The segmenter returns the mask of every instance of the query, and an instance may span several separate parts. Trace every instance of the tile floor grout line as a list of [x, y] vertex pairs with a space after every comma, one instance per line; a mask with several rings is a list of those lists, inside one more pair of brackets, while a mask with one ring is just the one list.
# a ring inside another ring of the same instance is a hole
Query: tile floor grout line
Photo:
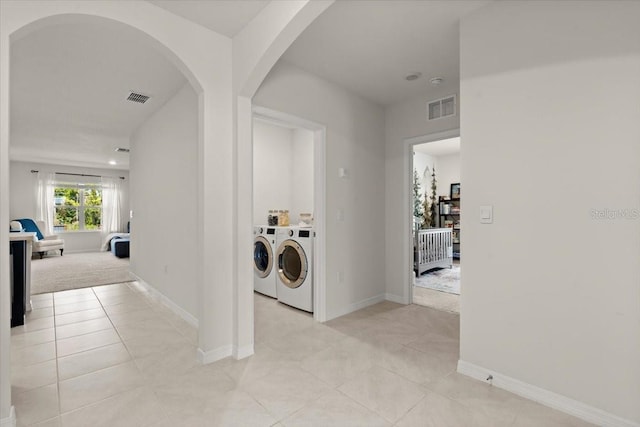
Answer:
[[106, 401], [122, 394], [131, 392], [136, 390], [141, 389], [146, 387], [146, 385], [141, 385], [136, 387], [116, 393], [117, 394], [110, 395], [94, 402], [90, 403], [60, 414], [59, 416], [70, 414], [74, 412], [79, 411], [88, 407], [102, 403]]
[[61, 405], [60, 382], [60, 376], [58, 354], [58, 345], [56, 317], [55, 293], [52, 293], [53, 306], [54, 338], [56, 373], [56, 385], [58, 409], [58, 417], [60, 417], [60, 422], [62, 422], [61, 417]]
[[[134, 358], [129, 349], [125, 343], [125, 341], [118, 330], [116, 326], [113, 322], [110, 316], [106, 311], [102, 302], [98, 296], [93, 288], [91, 288], [98, 299], [99, 302], [106, 316], [119, 338], [121, 343], [125, 348], [125, 349], [129, 355], [130, 358], [133, 362]], [[134, 364], [138, 370], [138, 365], [134, 363]]]
[[125, 346], [124, 342], [120, 341], [122, 342], [117, 342], [109, 344], [99, 345], [99, 346], [73, 353], [59, 357], [58, 359], [64, 359], [70, 357], [75, 356], [92, 351], [96, 350], [103, 349], [106, 347], [113, 346], [119, 344], [123, 344], [121, 345]]
[[[136, 359], [127, 345], [126, 342], [121, 335], [116, 326], [113, 322], [109, 314], [105, 311], [106, 315], [113, 327], [128, 355], [135, 368], [138, 372], [141, 377], [147, 383], [148, 379], [136, 361]], [[165, 408], [161, 406], [161, 410], [163, 411], [164, 418], [168, 421], [169, 416]], [[156, 399], [160, 402], [159, 398], [155, 389], [155, 387], [150, 387]], [[130, 282], [126, 283], [127, 288], [131, 289], [129, 284]], [[99, 301], [102, 306], [102, 302], [98, 296]], [[146, 386], [146, 384], [140, 387], [141, 388]], [[137, 291], [131, 290], [135, 293]], [[150, 308], [152, 306], [149, 304]]]
[[[120, 341], [120, 344], [122, 344], [129, 355], [130, 360], [121, 363], [80, 375], [63, 380], [65, 381], [75, 379], [111, 368], [123, 365], [127, 363], [132, 362], [134, 367], [139, 371], [139, 369], [135, 363], [132, 356], [129, 351], [124, 342], [117, 329], [105, 311], [105, 314], [112, 326]], [[112, 395], [111, 395], [99, 400], [64, 413], [65, 414], [71, 413], [73, 412], [101, 402], [113, 397], [119, 394], [140, 388], [144, 387], [144, 385]], [[98, 300], [101, 306], [104, 312], [104, 307], [101, 301], [92, 286], [91, 289]], [[61, 403], [59, 398], [60, 411], [60, 417], [62, 417]], [[92, 350], [98, 348], [103, 348], [109, 345], [93, 348]], [[83, 352], [74, 353], [74, 354], [79, 354]], [[60, 388], [58, 384], [58, 393]], [[108, 344], [113, 345], [118, 343]]]

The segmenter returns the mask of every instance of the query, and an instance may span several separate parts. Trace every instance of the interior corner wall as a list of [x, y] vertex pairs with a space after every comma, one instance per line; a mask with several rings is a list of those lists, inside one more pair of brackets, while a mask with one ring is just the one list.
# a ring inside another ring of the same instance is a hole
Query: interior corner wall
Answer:
[[[36, 173], [31, 173], [32, 170], [108, 176], [125, 176], [122, 187], [121, 202], [121, 219], [123, 226], [122, 232], [126, 231], [126, 224], [129, 219], [129, 170], [104, 169], [15, 161], [10, 161], [10, 215], [11, 219], [20, 218], [35, 218], [37, 214], [37, 192], [38, 182]], [[83, 231], [81, 232], [57, 232], [65, 241], [64, 253], [91, 252], [100, 251], [102, 244], [102, 234], [98, 231]]]
[[[198, 96], [187, 83], [178, 93], [135, 131], [131, 141], [131, 180], [130, 187], [132, 216], [131, 223], [131, 252], [130, 265], [131, 271], [193, 317], [198, 319], [197, 258], [197, 235], [202, 231], [197, 229], [197, 194]], [[229, 209], [221, 205], [220, 209]]]
[[[462, 108], [458, 104], [458, 115], [430, 121], [427, 120], [427, 101], [442, 98], [453, 94], [457, 94], [459, 90], [457, 82], [445, 82], [442, 86], [433, 91], [428, 97], [418, 97], [386, 107], [385, 112], [385, 241], [387, 250], [385, 260], [386, 293], [389, 298], [399, 302], [409, 303], [408, 274], [412, 274], [410, 265], [406, 265], [403, 255], [406, 251], [403, 238], [404, 228], [408, 219], [402, 208], [405, 196], [412, 189], [406, 184], [407, 174], [413, 173], [405, 169], [405, 164], [410, 153], [406, 148], [405, 139], [459, 129], [459, 115]], [[460, 104], [460, 96], [456, 100]]]
[[[640, 34], [638, 2], [597, 1], [569, 2], [495, 2], [461, 20], [461, 97], [465, 103], [462, 118], [462, 179], [464, 183], [463, 250], [465, 254], [461, 316], [461, 360], [568, 398], [627, 421], [616, 425], [640, 425], [640, 224]], [[494, 224], [479, 224], [479, 206], [493, 205]]]
[[[380, 191], [384, 186], [384, 112], [382, 108], [314, 75], [281, 61], [273, 68], [254, 97], [254, 104], [306, 119], [326, 126], [326, 254], [326, 299], [328, 319], [347, 313], [384, 296], [384, 266], [381, 261], [385, 256], [385, 241], [381, 232], [384, 222], [384, 197]], [[339, 168], [345, 168], [348, 174], [347, 178], [340, 178], [338, 172]], [[343, 213], [342, 220], [338, 219], [338, 211]]]
[[267, 225], [269, 210], [290, 210], [292, 201], [293, 130], [258, 120], [253, 120], [253, 159], [254, 171], [253, 175], [254, 189], [253, 217], [254, 225]]

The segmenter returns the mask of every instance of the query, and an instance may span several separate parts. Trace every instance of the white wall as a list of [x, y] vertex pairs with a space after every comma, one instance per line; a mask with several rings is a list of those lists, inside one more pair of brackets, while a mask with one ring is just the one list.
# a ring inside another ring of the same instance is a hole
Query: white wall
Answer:
[[269, 210], [289, 210], [291, 224], [297, 224], [300, 212], [312, 212], [313, 204], [313, 132], [303, 129], [293, 129], [269, 123], [256, 118], [253, 125], [254, 203], [254, 225], [266, 225], [268, 216]]
[[254, 170], [254, 225], [266, 225], [269, 211], [274, 209], [281, 210], [291, 210], [292, 190], [292, 163], [293, 155], [292, 144], [293, 130], [284, 127], [271, 124], [258, 120], [254, 120], [253, 128]]
[[[35, 218], [37, 214], [37, 173], [30, 173], [31, 170], [85, 174], [107, 176], [121, 176], [125, 177], [122, 187], [122, 215], [121, 220], [124, 227], [122, 231], [126, 231], [126, 224], [128, 220], [129, 208], [129, 171], [121, 170], [87, 168], [35, 163], [11, 161], [10, 166], [10, 215], [11, 219], [20, 218]], [[100, 231], [82, 231], [80, 232], [57, 232], [65, 241], [64, 253], [101, 251], [102, 237]]]
[[301, 213], [314, 213], [314, 159], [313, 132], [305, 129], [293, 129], [292, 149], [293, 153], [292, 166], [292, 201], [290, 213], [290, 218], [291, 224], [297, 224]]
[[[465, 105], [462, 117], [463, 247], [465, 258], [461, 312], [461, 360], [577, 401], [640, 425], [640, 213], [640, 24], [640, 2], [571, 2], [496, 2], [463, 19], [461, 27], [461, 97]], [[479, 224], [480, 205], [494, 206], [494, 224]], [[639, 214], [631, 217], [607, 216], [605, 209]], [[594, 217], [594, 209], [603, 212], [604, 218]]]
[[[197, 259], [197, 237], [200, 232], [197, 223], [197, 186], [198, 98], [188, 83], [168, 102], [136, 130], [131, 140], [131, 208], [134, 214], [131, 220], [131, 271], [194, 317], [198, 318]], [[218, 209], [230, 209], [222, 205]], [[218, 220], [212, 217], [209, 221]]]
[[[437, 182], [437, 192], [438, 196], [450, 196], [450, 185], [453, 183], [460, 183], [461, 170], [460, 167], [460, 153], [443, 156], [438, 156], [437, 159], [436, 178]], [[463, 189], [461, 184], [461, 195]]]
[[[384, 222], [384, 168], [384, 113], [382, 108], [316, 76], [280, 61], [271, 71], [254, 97], [254, 104], [327, 125], [326, 173], [326, 210], [327, 214], [326, 247], [327, 312], [329, 319], [353, 310], [357, 306], [384, 295], [384, 267], [381, 261], [384, 257], [385, 248], [382, 230]], [[338, 168], [345, 168], [348, 173], [348, 178], [339, 178]], [[338, 211], [344, 212], [344, 220], [338, 220]]]
[[[389, 299], [405, 303], [409, 303], [409, 281], [412, 274], [411, 266], [404, 261], [403, 252], [408, 256], [403, 237], [408, 216], [404, 216], [403, 199], [411, 189], [412, 180], [408, 181], [411, 171], [407, 170], [409, 152], [405, 145], [405, 139], [451, 130], [459, 129], [459, 115], [431, 121], [426, 120], [426, 105], [428, 101], [458, 93], [458, 85], [447, 81], [440, 87], [436, 88], [430, 96], [419, 97], [389, 106], [385, 110], [385, 192], [385, 243], [387, 249], [385, 259], [386, 292]], [[458, 115], [462, 109], [458, 104]], [[409, 204], [412, 210], [412, 202], [409, 198]]]

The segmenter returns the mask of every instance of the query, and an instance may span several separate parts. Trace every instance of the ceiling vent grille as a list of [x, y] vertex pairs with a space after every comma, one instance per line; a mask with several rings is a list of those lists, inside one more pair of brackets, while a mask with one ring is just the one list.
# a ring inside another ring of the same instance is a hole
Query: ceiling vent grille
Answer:
[[130, 149], [128, 148], [118, 147], [120, 148], [116, 148], [115, 151], [118, 152], [129, 153], [130, 151]]
[[151, 97], [146, 95], [135, 92], [131, 92], [126, 100], [143, 104]]
[[456, 95], [452, 95], [447, 97], [429, 102], [427, 106], [427, 116], [428, 120], [433, 120], [437, 119], [456, 115]]

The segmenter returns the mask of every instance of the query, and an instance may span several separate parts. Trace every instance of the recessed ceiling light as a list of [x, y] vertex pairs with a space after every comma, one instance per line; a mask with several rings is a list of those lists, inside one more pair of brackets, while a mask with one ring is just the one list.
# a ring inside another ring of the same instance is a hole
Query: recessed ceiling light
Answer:
[[110, 160], [108, 163], [111, 165], [115, 165], [117, 164], [115, 160]]
[[430, 83], [435, 86], [437, 86], [443, 83], [444, 82], [444, 78], [442, 77], [435, 77], [430, 79]]
[[414, 72], [405, 76], [405, 80], [409, 81], [413, 81], [418, 79], [420, 78], [422, 74], [419, 72]]

